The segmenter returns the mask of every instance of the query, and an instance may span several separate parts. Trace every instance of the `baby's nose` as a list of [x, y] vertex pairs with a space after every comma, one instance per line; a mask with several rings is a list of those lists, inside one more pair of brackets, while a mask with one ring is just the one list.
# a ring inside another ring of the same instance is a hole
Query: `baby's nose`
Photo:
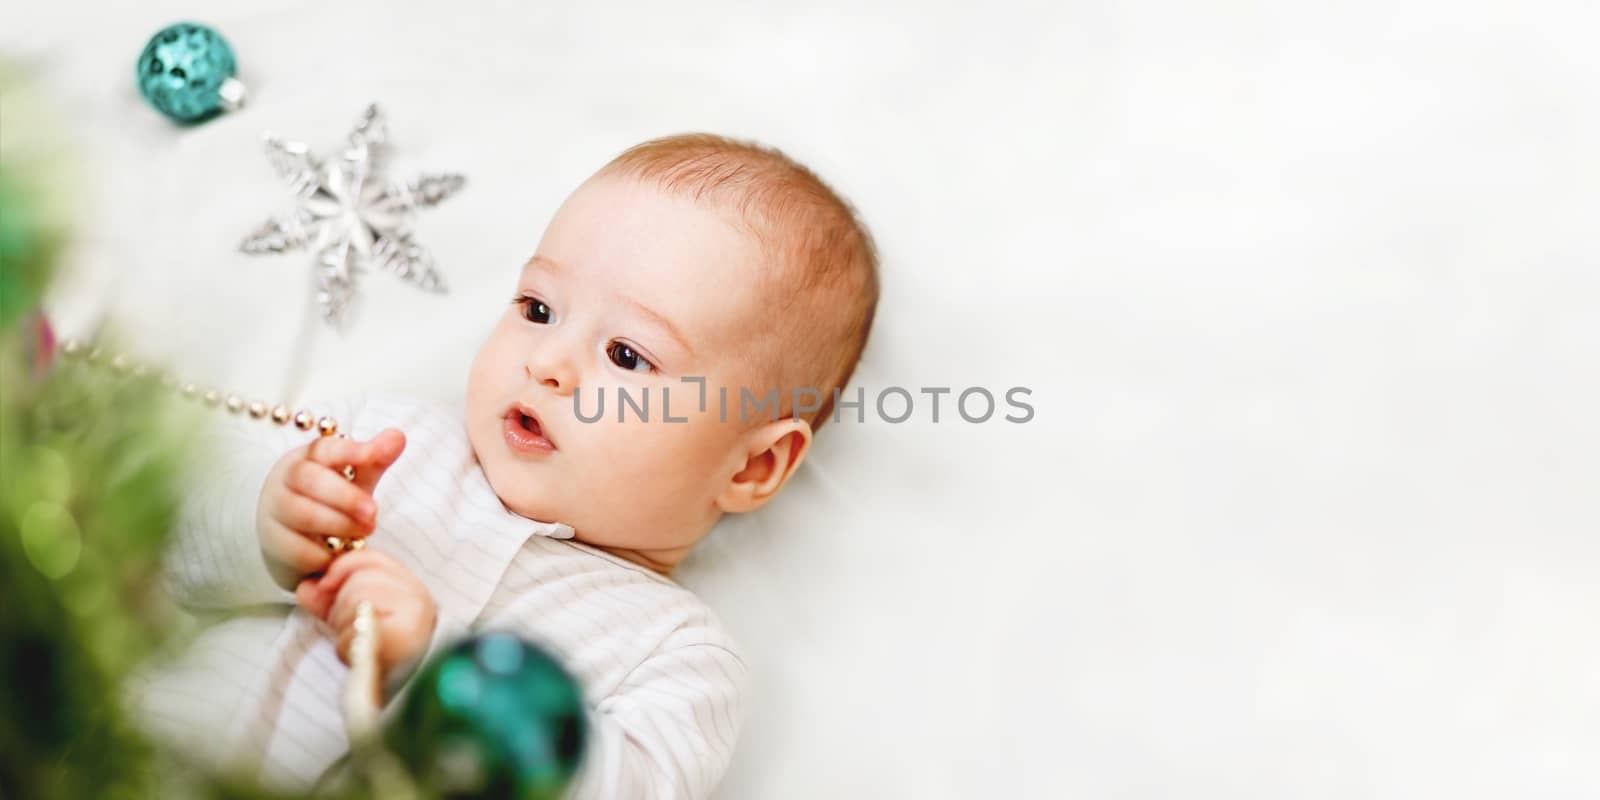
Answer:
[[526, 372], [529, 378], [555, 391], [559, 394], [568, 395], [577, 387], [577, 372], [571, 359], [564, 354], [551, 348], [544, 348], [541, 352], [530, 357], [526, 364]]

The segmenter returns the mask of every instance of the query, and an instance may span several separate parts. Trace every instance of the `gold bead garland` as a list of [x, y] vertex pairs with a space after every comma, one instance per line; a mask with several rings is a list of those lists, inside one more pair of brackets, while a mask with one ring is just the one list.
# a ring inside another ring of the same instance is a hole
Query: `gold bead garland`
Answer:
[[[371, 735], [378, 712], [374, 699], [380, 695], [381, 683], [376, 664], [380, 638], [371, 601], [363, 600], [358, 603], [350, 654], [352, 672], [347, 682], [343, 701], [347, 730], [351, 732], [353, 740], [364, 740]], [[238, 395], [228, 394], [225, 400], [214, 390], [201, 391], [194, 383], [179, 384], [170, 373], [160, 372], [158, 378], [160, 385], [189, 399], [200, 399], [205, 405], [215, 407], [220, 402], [230, 415], [246, 411], [253, 420], [268, 417], [268, 407], [264, 402], [254, 401], [247, 404]], [[105, 362], [105, 352], [98, 346], [86, 351], [78, 340], [68, 339], [61, 344], [61, 352], [69, 358], [82, 357], [96, 365]], [[118, 373], [137, 379], [145, 379], [150, 371], [142, 364], [132, 362], [121, 353], [111, 357], [109, 366]], [[359, 538], [347, 540], [336, 536], [324, 536], [322, 541], [335, 558], [345, 553], [364, 549], [366, 540]], [[338, 423], [330, 415], [316, 419], [314, 424], [319, 436], [346, 436], [338, 431]], [[278, 404], [269, 411], [272, 421], [280, 426], [291, 418], [286, 405]], [[302, 409], [293, 416], [299, 430], [309, 430], [313, 425], [311, 412]], [[354, 468], [346, 464], [340, 471], [348, 479], [354, 481]]]
[[[315, 429], [320, 437], [336, 436], [347, 439], [346, 434], [339, 432], [337, 421], [330, 416], [317, 417], [307, 410], [302, 409], [292, 413], [286, 405], [280, 403], [270, 407], [263, 401], [246, 402], [237, 394], [223, 394], [213, 389], [203, 389], [193, 382], [178, 383], [169, 373], [161, 373], [158, 377], [163, 388], [175, 391], [185, 399], [197, 401], [208, 407], [222, 407], [230, 414], [247, 413], [251, 419], [269, 418], [274, 423], [281, 426], [292, 421], [297, 429], [304, 431]], [[66, 339], [61, 346], [61, 353], [68, 358], [82, 357], [91, 364], [108, 363], [114, 372], [138, 379], [146, 377], [150, 374], [146, 366], [132, 361], [125, 354], [119, 353], [109, 356], [100, 346], [91, 346], [86, 350], [84, 344], [75, 339]], [[337, 536], [323, 536], [323, 544], [336, 556], [363, 549], [366, 543], [362, 538], [345, 539]], [[355, 480], [354, 467], [347, 465], [338, 471], [348, 480]]]

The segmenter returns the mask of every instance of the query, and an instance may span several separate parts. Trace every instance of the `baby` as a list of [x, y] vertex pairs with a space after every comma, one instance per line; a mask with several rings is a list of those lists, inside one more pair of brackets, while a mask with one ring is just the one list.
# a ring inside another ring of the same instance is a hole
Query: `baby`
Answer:
[[[456, 636], [487, 629], [511, 631], [552, 651], [582, 683], [590, 711], [590, 747], [572, 794], [584, 797], [704, 797], [712, 791], [728, 765], [740, 723], [745, 664], [709, 609], [669, 579], [673, 569], [725, 513], [753, 511], [768, 502], [794, 474], [861, 356], [878, 297], [875, 246], [849, 206], [808, 170], [770, 148], [709, 135], [682, 135], [646, 142], [623, 153], [578, 188], [559, 209], [472, 365], [462, 411], [377, 396], [325, 409], [352, 438], [327, 438], [258, 422], [237, 423], [217, 434], [227, 458], [185, 510], [169, 559], [167, 585], [184, 605], [217, 616], [178, 662], [140, 681], [140, 703], [158, 734], [176, 739], [197, 760], [250, 766], [269, 786], [305, 790], [347, 751], [339, 703], [356, 604], [368, 600], [377, 612], [386, 719], [418, 664]], [[364, 541], [363, 549], [335, 556], [323, 542], [330, 536]], [[776, 401], [754, 413], [744, 394], [764, 400]]]

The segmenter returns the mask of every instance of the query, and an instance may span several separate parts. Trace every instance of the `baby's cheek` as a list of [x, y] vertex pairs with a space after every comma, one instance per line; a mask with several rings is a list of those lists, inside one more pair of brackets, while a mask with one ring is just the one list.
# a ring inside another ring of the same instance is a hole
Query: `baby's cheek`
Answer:
[[600, 457], [591, 464], [597, 473], [590, 476], [597, 483], [608, 485], [626, 484], [651, 475], [660, 468], [658, 461], [661, 455], [661, 444], [642, 434], [644, 425], [606, 426], [614, 429], [608, 431], [596, 453]]
[[634, 426], [642, 431], [630, 442], [633, 455], [629, 468], [631, 479], [641, 484], [646, 482], [676, 497], [682, 497], [684, 492], [698, 493], [715, 473], [727, 443], [718, 436], [714, 426], [697, 425], [692, 423], [667, 423], [653, 422], [647, 425]]
[[508, 336], [503, 335], [501, 327], [497, 327], [480, 347], [470, 365], [467, 386], [467, 395], [470, 402], [475, 396], [481, 398], [486, 394], [491, 394], [496, 381], [515, 379], [515, 355]]

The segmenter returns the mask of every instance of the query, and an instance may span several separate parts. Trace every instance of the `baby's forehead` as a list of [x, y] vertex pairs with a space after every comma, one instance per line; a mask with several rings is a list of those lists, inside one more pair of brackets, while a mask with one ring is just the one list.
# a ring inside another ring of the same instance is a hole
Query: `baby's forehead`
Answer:
[[632, 177], [603, 175], [592, 178], [571, 195], [549, 224], [537, 252], [573, 266], [583, 274], [620, 275], [691, 288], [755, 286], [772, 270], [765, 241], [734, 209]]
[[[622, 292], [637, 291], [659, 296], [706, 294], [729, 302], [750, 295], [768, 283], [770, 268], [759, 249], [735, 245], [725, 236], [712, 236], [697, 240], [692, 237], [659, 237], [646, 232], [637, 235], [620, 226], [612, 228], [612, 236], [598, 236], [578, 247], [541, 247], [521, 266], [520, 275], [526, 278], [559, 278], [574, 285], [612, 288]], [[636, 242], [618, 245], [616, 238], [636, 238]]]

